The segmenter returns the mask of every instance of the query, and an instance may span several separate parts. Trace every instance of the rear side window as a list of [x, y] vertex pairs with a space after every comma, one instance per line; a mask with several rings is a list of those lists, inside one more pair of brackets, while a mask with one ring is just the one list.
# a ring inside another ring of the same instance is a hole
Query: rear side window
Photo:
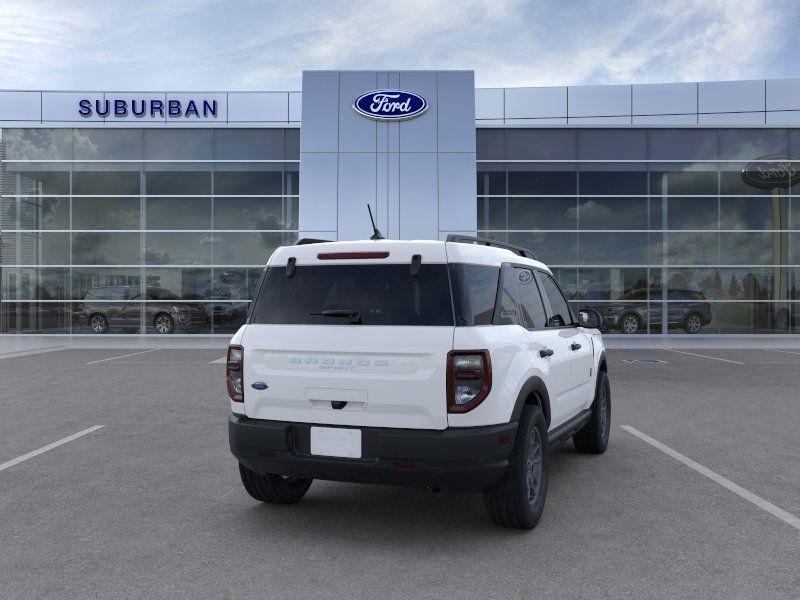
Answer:
[[518, 298], [518, 302], [521, 313], [521, 324], [528, 329], [544, 328], [546, 319], [544, 307], [538, 286], [531, 270], [522, 268], [514, 267], [517, 282]]
[[325, 311], [356, 311], [363, 325], [453, 326], [454, 321], [447, 264], [423, 264], [418, 274], [412, 277], [410, 264], [297, 266], [293, 277], [286, 277], [286, 267], [269, 267], [253, 308], [251, 324], [284, 324], [351, 325], [355, 319], [348, 317], [320, 315]]
[[499, 271], [499, 267], [479, 265], [451, 263], [450, 270], [456, 325], [463, 326], [491, 325], [496, 301]]
[[572, 325], [573, 321], [567, 302], [554, 280], [548, 273], [541, 272], [540, 276], [542, 283], [544, 292], [549, 302], [552, 312], [551, 317], [553, 327]]
[[513, 267], [505, 266], [502, 272], [502, 280], [499, 303], [500, 313], [496, 323], [499, 325], [515, 325], [520, 324], [517, 306], [517, 290], [515, 280], [515, 273]]

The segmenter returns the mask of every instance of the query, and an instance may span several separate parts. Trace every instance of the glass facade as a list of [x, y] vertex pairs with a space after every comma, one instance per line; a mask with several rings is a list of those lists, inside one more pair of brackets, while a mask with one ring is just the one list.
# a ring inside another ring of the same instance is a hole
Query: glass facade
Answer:
[[[3, 129], [0, 213], [0, 333], [231, 333], [242, 323], [267, 257], [276, 246], [297, 241], [299, 199], [299, 128], [224, 129], [173, 127], [112, 129]], [[608, 333], [798, 333], [800, 326], [800, 186], [762, 189], [749, 185], [741, 172], [751, 161], [777, 156], [800, 160], [800, 128], [516, 128], [477, 129], [477, 234], [526, 246], [552, 267], [574, 309], [596, 308]]]
[[299, 129], [136, 129], [3, 129], [2, 199], [0, 203], [0, 332], [5, 333], [231, 333], [240, 326], [267, 258], [275, 247], [296, 241], [299, 197]]
[[479, 235], [526, 246], [554, 270], [574, 309], [594, 308], [602, 315], [605, 331], [625, 333], [791, 333], [800, 331], [800, 186], [764, 190], [747, 184], [741, 174], [747, 163], [767, 157], [800, 157], [800, 130], [781, 128], [610, 128], [480, 129], [477, 133], [477, 182]]

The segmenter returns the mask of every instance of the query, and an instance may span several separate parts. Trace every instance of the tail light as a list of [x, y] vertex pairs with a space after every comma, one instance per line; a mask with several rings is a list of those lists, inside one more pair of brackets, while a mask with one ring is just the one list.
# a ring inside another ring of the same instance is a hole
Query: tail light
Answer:
[[243, 366], [244, 350], [242, 346], [238, 345], [232, 345], [228, 348], [226, 374], [228, 392], [231, 400], [237, 402], [244, 402], [243, 391], [244, 387], [243, 380]]
[[487, 397], [491, 388], [491, 364], [488, 350], [459, 350], [448, 352], [447, 375], [447, 409], [449, 413], [465, 413], [475, 408]]
[[707, 302], [705, 304], [706, 309], [710, 312], [712, 308], [711, 303]]

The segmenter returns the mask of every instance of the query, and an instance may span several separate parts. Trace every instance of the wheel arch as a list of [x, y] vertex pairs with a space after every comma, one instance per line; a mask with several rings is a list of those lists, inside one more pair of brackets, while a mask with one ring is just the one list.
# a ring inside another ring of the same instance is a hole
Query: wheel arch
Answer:
[[606, 353], [604, 349], [600, 354], [598, 362], [598, 371], [608, 373], [607, 360]]
[[537, 376], [533, 376], [524, 383], [517, 397], [510, 421], [518, 421], [521, 415], [524, 406], [530, 404], [539, 406], [549, 427], [551, 420], [551, 414], [549, 393], [543, 380]]

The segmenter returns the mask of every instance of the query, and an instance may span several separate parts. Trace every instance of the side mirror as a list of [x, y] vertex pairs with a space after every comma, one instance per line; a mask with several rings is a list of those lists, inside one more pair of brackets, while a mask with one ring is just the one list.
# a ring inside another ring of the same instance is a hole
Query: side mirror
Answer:
[[578, 314], [579, 325], [582, 327], [594, 329], [599, 329], [601, 325], [601, 319], [600, 315], [596, 310], [588, 309], [583, 309]]

